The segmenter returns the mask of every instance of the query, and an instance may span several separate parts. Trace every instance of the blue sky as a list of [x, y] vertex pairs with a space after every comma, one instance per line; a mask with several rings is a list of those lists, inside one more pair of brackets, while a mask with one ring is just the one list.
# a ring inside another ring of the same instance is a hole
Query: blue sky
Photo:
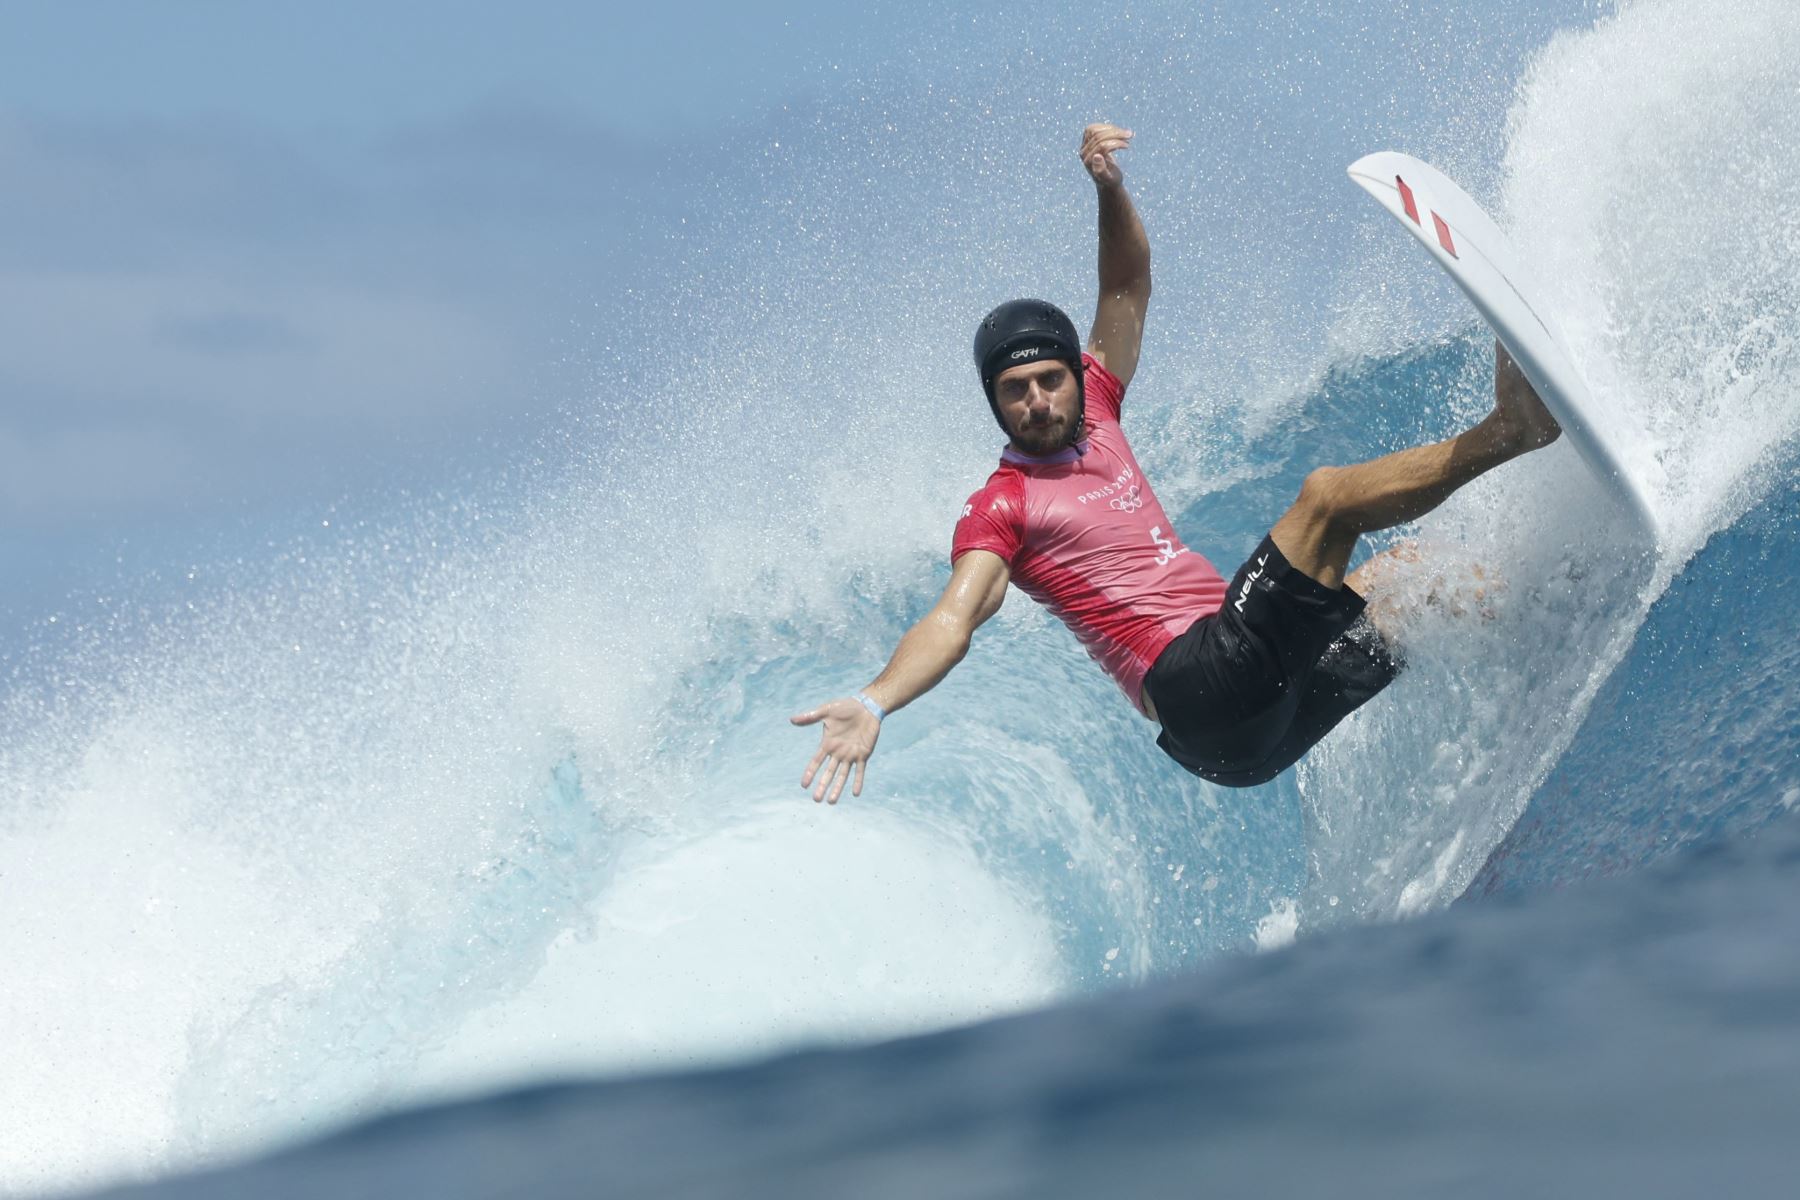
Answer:
[[0, 608], [28, 618], [113, 572], [121, 553], [150, 561], [202, 553], [196, 543], [353, 494], [440, 484], [530, 436], [581, 391], [580, 350], [612, 281], [639, 270], [631, 231], [640, 214], [661, 211], [670, 158], [811, 94], [868, 17], [855, 7], [681, 0], [655, 5], [433, 3], [39, 2], [17, 0], [0, 15], [0, 418]]
[[532, 1], [504, 4], [466, 0], [320, 0], [302, 5], [236, 0], [75, 0], [9, 0], [2, 17], [7, 36], [0, 43], [0, 105], [84, 118], [183, 121], [212, 117], [292, 132], [368, 133], [439, 118], [474, 104], [523, 104], [576, 113], [648, 136], [675, 128], [708, 128], [798, 87], [854, 35], [879, 26], [866, 6], [747, 0], [668, 0], [641, 5]]

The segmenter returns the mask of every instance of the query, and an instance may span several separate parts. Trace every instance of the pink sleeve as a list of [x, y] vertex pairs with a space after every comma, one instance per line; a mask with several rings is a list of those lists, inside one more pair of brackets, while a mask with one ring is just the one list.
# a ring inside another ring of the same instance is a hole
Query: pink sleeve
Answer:
[[998, 555], [1010, 565], [1023, 544], [1023, 497], [1019, 477], [1015, 474], [1002, 474], [991, 480], [969, 499], [955, 528], [951, 553], [952, 564], [969, 550], [986, 550]]
[[1116, 376], [1091, 355], [1084, 353], [1083, 362], [1086, 369], [1084, 377], [1086, 411], [1095, 418], [1118, 422], [1120, 418], [1124, 388]]

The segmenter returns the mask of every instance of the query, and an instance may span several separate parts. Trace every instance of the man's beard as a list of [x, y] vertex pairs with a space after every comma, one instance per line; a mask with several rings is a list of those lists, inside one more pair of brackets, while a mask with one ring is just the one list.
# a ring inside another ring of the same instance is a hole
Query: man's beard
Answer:
[[1036, 426], [1028, 425], [1021, 430], [1015, 430], [1012, 435], [1015, 447], [1025, 453], [1038, 456], [1053, 454], [1073, 444], [1078, 439], [1079, 422], [1064, 422]]

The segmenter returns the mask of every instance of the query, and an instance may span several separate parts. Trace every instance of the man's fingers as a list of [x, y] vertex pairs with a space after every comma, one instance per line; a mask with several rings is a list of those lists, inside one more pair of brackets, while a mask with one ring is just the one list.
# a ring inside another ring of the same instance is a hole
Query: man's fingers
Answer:
[[866, 759], [857, 763], [855, 767], [855, 780], [852, 787], [853, 796], [860, 797], [866, 772]]
[[835, 756], [821, 752], [821, 757], [825, 765], [816, 778], [816, 786], [813, 790], [813, 798], [817, 803], [823, 800], [830, 786], [831, 780], [836, 769], [840, 765], [839, 761]]
[[834, 759], [824, 772], [820, 775], [818, 785], [814, 792], [814, 802], [822, 801], [830, 794], [831, 802], [835, 804], [835, 795], [831, 795], [832, 782], [844, 771], [844, 763], [840, 760]]
[[790, 716], [791, 723], [798, 726], [810, 725], [823, 719], [824, 715], [822, 708]]
[[1090, 155], [1094, 150], [1103, 146], [1114, 149], [1127, 147], [1132, 137], [1130, 132], [1114, 126], [1091, 127], [1083, 140], [1082, 147], [1083, 157]]
[[849, 779], [851, 771], [851, 764], [844, 762], [839, 762], [833, 778], [833, 785], [828, 798], [828, 803], [835, 805], [838, 801], [845, 785]]
[[827, 757], [826, 751], [822, 748], [812, 759], [804, 771], [801, 783], [802, 788], [810, 786], [817, 771]]
[[1125, 143], [1120, 141], [1106, 143], [1090, 151], [1085, 151], [1083, 155], [1084, 167], [1098, 180], [1110, 179], [1120, 174], [1121, 170], [1114, 156], [1120, 150], [1126, 148]]

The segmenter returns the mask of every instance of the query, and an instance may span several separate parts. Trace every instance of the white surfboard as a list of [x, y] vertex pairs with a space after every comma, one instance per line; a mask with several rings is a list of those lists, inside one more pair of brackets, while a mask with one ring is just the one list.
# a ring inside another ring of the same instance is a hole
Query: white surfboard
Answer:
[[1642, 478], [1632, 469], [1629, 448], [1645, 441], [1627, 415], [1597, 400], [1569, 358], [1561, 335], [1509, 240], [1474, 200], [1443, 174], [1422, 161], [1397, 152], [1380, 152], [1361, 158], [1347, 169], [1352, 179], [1372, 195], [1413, 235], [1462, 289], [1499, 338], [1562, 427], [1566, 437], [1604, 485], [1653, 541], [1659, 528]]

